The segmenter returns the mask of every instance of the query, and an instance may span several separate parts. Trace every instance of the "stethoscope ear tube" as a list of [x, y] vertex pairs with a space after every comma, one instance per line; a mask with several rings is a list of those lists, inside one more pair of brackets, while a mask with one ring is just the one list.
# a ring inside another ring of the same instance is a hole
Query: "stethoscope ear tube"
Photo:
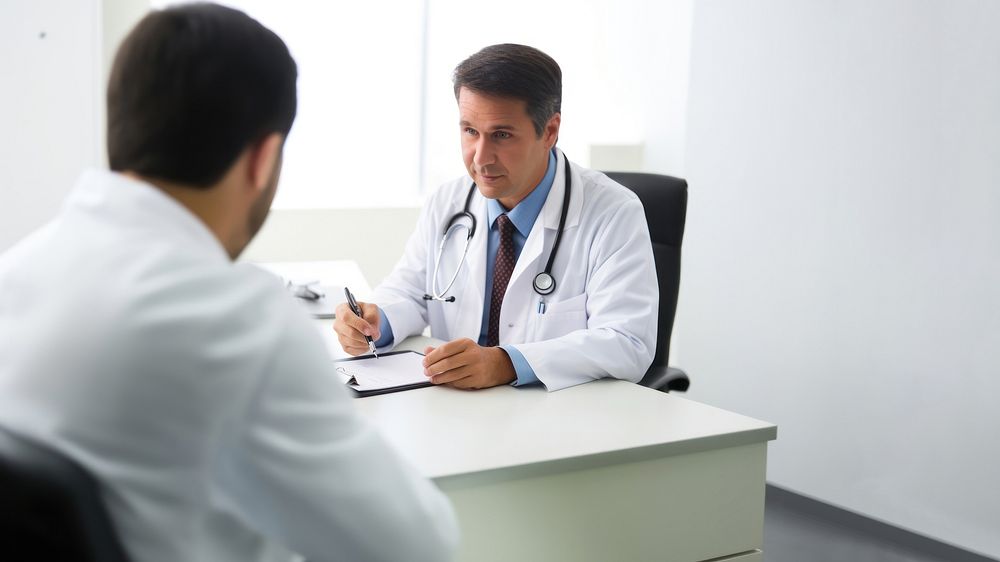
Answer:
[[[465, 212], [455, 216], [451, 220], [440, 245], [437, 252], [432, 279], [431, 293], [423, 295], [425, 300], [437, 300], [445, 302], [455, 302], [455, 296], [446, 297], [444, 295], [448, 293], [455, 282], [461, 270], [461, 266], [465, 261], [471, 242], [472, 236], [475, 226], [475, 220], [470, 213]], [[451, 234], [456, 230], [463, 227], [468, 228], [469, 234], [466, 238], [462, 255], [459, 264], [447, 285], [443, 290], [438, 291], [437, 282], [444, 249], [447, 241]], [[455, 218], [464, 215], [469, 215], [472, 219], [472, 224], [471, 228], [465, 226], [460, 223], [454, 222]]]

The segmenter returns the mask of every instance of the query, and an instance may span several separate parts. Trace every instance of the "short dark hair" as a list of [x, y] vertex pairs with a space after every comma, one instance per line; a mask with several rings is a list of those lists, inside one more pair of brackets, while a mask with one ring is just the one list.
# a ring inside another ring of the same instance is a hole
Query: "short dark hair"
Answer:
[[126, 37], [116, 55], [110, 75], [107, 94], [107, 145], [110, 168], [115, 171], [132, 171], [147, 177], [203, 188], [216, 184], [246, 147], [272, 133], [288, 134], [295, 117], [297, 67], [282, 39], [243, 12], [211, 3], [180, 5], [147, 14]]
[[554, 114], [561, 112], [561, 70], [556, 61], [542, 51], [529, 46], [514, 44], [499, 44], [486, 47], [466, 59], [455, 68], [453, 76], [454, 92], [457, 100], [462, 87], [483, 94], [518, 99], [526, 102], [526, 111], [531, 118], [537, 135], [542, 136], [545, 125]]

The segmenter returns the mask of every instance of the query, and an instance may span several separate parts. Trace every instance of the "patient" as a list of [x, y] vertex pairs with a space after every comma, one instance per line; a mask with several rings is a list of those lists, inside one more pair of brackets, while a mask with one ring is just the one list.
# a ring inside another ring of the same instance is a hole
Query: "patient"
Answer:
[[89, 171], [81, 177], [56, 218], [0, 257], [0, 426], [43, 440], [79, 461], [102, 482], [105, 500], [132, 561], [272, 561], [304, 555], [308, 560], [441, 560], [449, 558], [458, 540], [455, 517], [445, 496], [410, 466], [355, 411], [313, 326], [270, 274], [232, 263], [263, 224], [278, 184], [284, 142], [296, 114], [296, 65], [280, 38], [240, 11], [209, 4], [191, 4], [150, 13], [132, 30], [117, 53], [107, 91], [107, 143], [111, 171]]

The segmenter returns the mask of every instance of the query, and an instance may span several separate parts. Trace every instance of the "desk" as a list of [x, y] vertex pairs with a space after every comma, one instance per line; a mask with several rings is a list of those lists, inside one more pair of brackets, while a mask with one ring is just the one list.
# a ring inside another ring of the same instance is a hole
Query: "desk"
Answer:
[[[426, 476], [433, 479], [453, 502], [461, 524], [462, 538], [459, 560], [474, 562], [507, 561], [696, 561], [759, 562], [761, 558], [767, 441], [777, 438], [774, 425], [622, 381], [603, 380], [551, 393], [539, 388], [500, 387], [472, 392], [436, 387], [358, 399], [357, 408]], [[326, 262], [321, 276], [314, 265], [284, 266], [302, 269], [323, 282], [350, 282], [361, 295], [370, 291], [353, 262]], [[315, 321], [333, 357], [344, 357], [328, 319]], [[408, 338], [399, 348], [419, 350], [438, 342], [427, 337]]]
[[767, 440], [776, 438], [776, 426], [623, 381], [603, 380], [551, 393], [539, 388], [500, 387], [472, 392], [436, 387], [359, 399], [355, 404], [422, 473], [434, 480], [453, 502], [461, 524], [462, 538], [459, 560], [472, 561], [697, 561], [706, 560], [761, 561]]

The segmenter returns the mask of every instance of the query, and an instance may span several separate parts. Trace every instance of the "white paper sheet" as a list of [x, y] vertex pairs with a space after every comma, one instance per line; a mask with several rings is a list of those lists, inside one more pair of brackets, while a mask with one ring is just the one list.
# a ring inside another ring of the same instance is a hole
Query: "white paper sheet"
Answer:
[[359, 391], [375, 390], [428, 382], [428, 378], [423, 374], [424, 368], [422, 362], [424, 356], [414, 352], [404, 352], [388, 355], [383, 355], [378, 358], [370, 357], [362, 359], [335, 362], [336, 370], [346, 384]]

